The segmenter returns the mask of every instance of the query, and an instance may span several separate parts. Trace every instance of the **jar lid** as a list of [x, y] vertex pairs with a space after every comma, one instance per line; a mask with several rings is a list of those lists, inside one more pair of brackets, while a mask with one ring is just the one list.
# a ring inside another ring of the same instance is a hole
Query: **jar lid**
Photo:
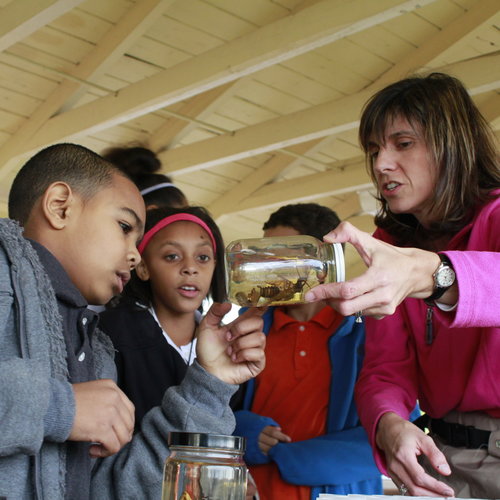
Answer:
[[201, 448], [211, 448], [229, 450], [239, 452], [244, 452], [246, 445], [246, 439], [240, 436], [222, 435], [201, 433], [181, 432], [169, 432], [168, 442], [169, 446], [181, 446]]
[[333, 243], [334, 255], [336, 266], [336, 273], [335, 282], [341, 282], [345, 281], [345, 263], [344, 254], [341, 243]]

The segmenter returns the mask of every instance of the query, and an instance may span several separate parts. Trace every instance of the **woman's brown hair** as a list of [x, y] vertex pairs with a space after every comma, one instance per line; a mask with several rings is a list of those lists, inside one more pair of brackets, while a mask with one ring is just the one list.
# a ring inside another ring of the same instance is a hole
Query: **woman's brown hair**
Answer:
[[399, 245], [427, 246], [429, 242], [440, 237], [453, 235], [470, 222], [476, 209], [491, 197], [491, 191], [500, 187], [500, 169], [495, 139], [489, 126], [460, 81], [446, 74], [434, 73], [427, 76], [415, 76], [391, 84], [374, 95], [366, 104], [362, 114], [359, 131], [359, 140], [366, 155], [369, 171], [374, 181], [373, 162], [368, 150], [372, 140], [383, 143], [386, 127], [394, 118], [403, 117], [416, 129], [420, 130], [433, 160], [439, 169], [431, 207], [432, 220], [426, 228], [421, 227], [415, 217], [409, 214], [395, 214], [391, 212], [385, 200], [379, 195], [381, 207], [375, 219], [376, 224], [390, 233]]

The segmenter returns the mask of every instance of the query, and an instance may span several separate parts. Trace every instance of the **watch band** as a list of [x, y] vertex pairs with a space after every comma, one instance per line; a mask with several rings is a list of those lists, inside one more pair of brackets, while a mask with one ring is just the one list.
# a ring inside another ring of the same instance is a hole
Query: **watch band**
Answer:
[[[434, 305], [434, 301], [438, 300], [452, 285], [445, 287], [440, 287], [435, 284], [435, 286], [432, 294], [423, 301], [430, 306]], [[433, 275], [435, 281], [435, 276], [443, 264], [444, 264], [452, 268], [452, 264], [448, 257], [444, 254], [437, 254], [441, 260], [440, 264]]]

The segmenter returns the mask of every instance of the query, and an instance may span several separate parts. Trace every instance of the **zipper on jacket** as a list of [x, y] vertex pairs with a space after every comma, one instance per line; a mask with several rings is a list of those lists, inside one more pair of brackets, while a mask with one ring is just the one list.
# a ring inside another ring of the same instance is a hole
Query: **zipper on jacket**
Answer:
[[427, 309], [426, 318], [426, 327], [425, 342], [427, 345], [431, 345], [433, 341], [433, 306], [428, 305]]

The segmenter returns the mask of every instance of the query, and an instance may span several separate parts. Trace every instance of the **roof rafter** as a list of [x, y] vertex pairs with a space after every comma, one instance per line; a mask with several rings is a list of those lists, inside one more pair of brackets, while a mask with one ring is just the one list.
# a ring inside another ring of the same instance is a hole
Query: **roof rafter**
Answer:
[[82, 0], [23, 0], [22, 2], [18, 1], [13, 1], [0, 10], [0, 52], [14, 44], [27, 37], [39, 29], [67, 12], [84, 1]]
[[[240, 213], [253, 209], [274, 207], [289, 203], [295, 203], [327, 196], [333, 196], [372, 188], [373, 184], [366, 170], [364, 157], [351, 160], [347, 167], [345, 162], [339, 162], [332, 165], [332, 169], [323, 172], [266, 185], [251, 197], [242, 201], [237, 205], [228, 208], [224, 215]], [[296, 189], [300, 182], [300, 190]]]

